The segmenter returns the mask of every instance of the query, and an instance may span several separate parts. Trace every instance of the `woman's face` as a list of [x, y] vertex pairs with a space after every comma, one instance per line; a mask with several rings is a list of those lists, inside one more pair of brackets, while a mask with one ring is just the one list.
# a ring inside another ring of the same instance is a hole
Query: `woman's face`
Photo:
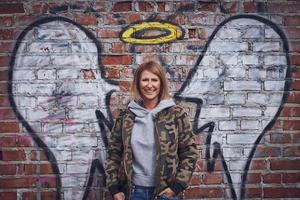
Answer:
[[142, 95], [144, 101], [158, 101], [158, 98], [160, 91], [161, 82], [158, 76], [151, 72], [147, 70], [144, 70], [141, 74], [139, 85], [139, 88]]

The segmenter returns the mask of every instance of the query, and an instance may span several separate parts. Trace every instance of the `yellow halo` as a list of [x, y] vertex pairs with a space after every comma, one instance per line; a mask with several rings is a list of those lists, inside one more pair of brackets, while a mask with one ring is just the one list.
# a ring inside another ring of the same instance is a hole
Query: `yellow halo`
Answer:
[[[136, 44], [159, 44], [164, 43], [180, 38], [183, 34], [181, 29], [179, 27], [169, 23], [163, 22], [153, 21], [155, 22], [142, 22], [142, 23], [127, 27], [121, 34], [121, 38], [124, 42]], [[166, 35], [160, 36], [160, 35], [150, 38], [136, 38], [132, 37], [133, 34], [138, 31], [145, 30], [150, 30], [159, 29], [164, 30], [168, 32], [168, 34]]]

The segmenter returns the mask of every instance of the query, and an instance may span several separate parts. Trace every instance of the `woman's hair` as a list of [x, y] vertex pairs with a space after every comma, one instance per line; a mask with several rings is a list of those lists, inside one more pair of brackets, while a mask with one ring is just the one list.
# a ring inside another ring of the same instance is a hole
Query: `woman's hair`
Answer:
[[136, 101], [140, 102], [143, 101], [142, 94], [139, 87], [140, 80], [142, 72], [146, 70], [154, 74], [159, 77], [160, 81], [160, 90], [158, 98], [159, 103], [162, 100], [170, 98], [168, 83], [167, 79], [166, 78], [165, 72], [161, 65], [153, 61], [149, 61], [145, 63], [144, 63], [139, 66], [135, 72], [133, 81], [131, 87], [131, 92], [132, 98]]

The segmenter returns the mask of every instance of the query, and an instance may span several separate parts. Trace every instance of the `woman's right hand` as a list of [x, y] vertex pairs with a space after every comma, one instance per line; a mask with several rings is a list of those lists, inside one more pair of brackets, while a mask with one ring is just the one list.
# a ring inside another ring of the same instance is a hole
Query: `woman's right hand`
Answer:
[[114, 199], [115, 200], [125, 200], [125, 196], [123, 192], [118, 192], [120, 193], [117, 193], [113, 195]]

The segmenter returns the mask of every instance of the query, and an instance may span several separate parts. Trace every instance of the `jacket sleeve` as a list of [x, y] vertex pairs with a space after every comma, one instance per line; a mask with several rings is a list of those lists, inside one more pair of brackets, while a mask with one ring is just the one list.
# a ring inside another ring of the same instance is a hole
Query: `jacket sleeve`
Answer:
[[120, 113], [120, 115], [116, 120], [112, 129], [110, 139], [109, 137], [108, 143], [108, 147], [106, 165], [106, 184], [111, 194], [113, 195], [119, 192], [120, 192], [120, 185], [118, 176], [120, 167], [121, 165], [123, 150], [122, 135], [122, 116]]
[[197, 135], [193, 134], [192, 127], [188, 114], [182, 109], [178, 114], [176, 122], [178, 125], [178, 132], [179, 136], [178, 141], [178, 153], [179, 163], [177, 169], [175, 180], [172, 184], [171, 182], [170, 188], [177, 194], [184, 190], [184, 189], [188, 187], [188, 183], [190, 180], [192, 176], [192, 174], [195, 169], [195, 168], [199, 153], [199, 145], [197, 145], [195, 140], [196, 136]]

